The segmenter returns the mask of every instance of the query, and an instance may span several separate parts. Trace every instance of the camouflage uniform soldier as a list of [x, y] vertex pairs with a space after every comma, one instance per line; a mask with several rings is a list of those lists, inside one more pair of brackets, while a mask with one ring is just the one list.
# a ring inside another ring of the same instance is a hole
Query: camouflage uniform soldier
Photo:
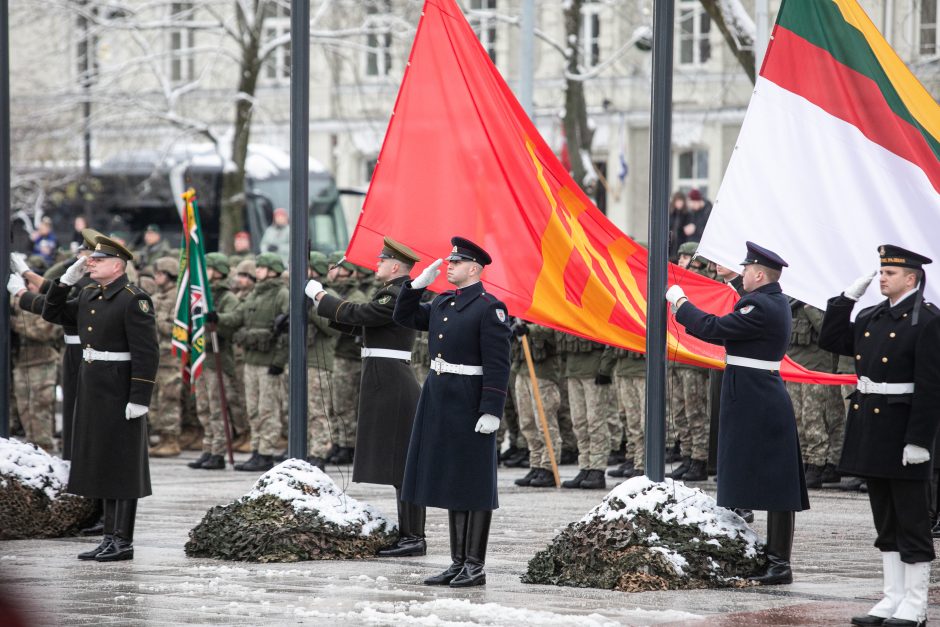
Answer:
[[[336, 431], [334, 435], [334, 446], [327, 461], [337, 464], [348, 464], [352, 462], [357, 434], [357, 417], [362, 364], [361, 351], [361, 337], [342, 333], [336, 344], [332, 385], [333, 395], [333, 407], [336, 418]], [[328, 275], [330, 283], [341, 299], [356, 304], [370, 302], [353, 276], [355, 265], [342, 260], [342, 253], [334, 253], [331, 259], [333, 264]]]
[[[252, 452], [251, 444], [250, 429], [244, 395], [245, 385], [244, 373], [245, 361], [244, 349], [233, 342], [232, 346], [235, 362], [235, 384], [239, 391], [237, 397], [229, 400], [230, 417], [235, 431], [237, 435], [233, 447], [236, 452]], [[255, 275], [256, 269], [253, 257], [240, 260], [235, 267], [235, 275], [232, 280], [231, 289], [240, 302], [244, 300], [254, 288], [256, 281]], [[230, 265], [234, 263], [230, 258]]]
[[[215, 355], [211, 339], [207, 337], [205, 352], [204, 371], [195, 384], [198, 416], [204, 431], [202, 456], [187, 465], [191, 468], [211, 470], [224, 469], [226, 440], [224, 420], [222, 416], [222, 392], [220, 388]], [[228, 261], [224, 254], [217, 252], [206, 254], [206, 267], [215, 311], [221, 313], [234, 311], [241, 302], [229, 289], [227, 279], [230, 269]], [[221, 333], [213, 328], [208, 331], [215, 330], [222, 370], [221, 375], [227, 410], [231, 407], [234, 400], [239, 398], [239, 389], [234, 385], [235, 365], [231, 342], [233, 333]]]
[[606, 489], [605, 471], [610, 441], [608, 414], [613, 404], [611, 385], [612, 361], [604, 356], [604, 345], [572, 335], [562, 334], [559, 343], [566, 354], [566, 373], [568, 380], [568, 393], [572, 421], [577, 439], [579, 454], [579, 472], [576, 477], [561, 484], [566, 488]]
[[511, 327], [519, 342], [514, 342], [513, 365], [517, 371], [513, 393], [519, 419], [520, 430], [525, 438], [530, 452], [529, 462], [530, 470], [527, 475], [515, 481], [515, 485], [533, 487], [555, 487], [551, 456], [545, 443], [543, 431], [535, 402], [534, 391], [521, 342], [523, 336], [528, 336], [534, 369], [554, 454], [559, 455], [561, 443], [557, 420], [557, 411], [561, 400], [557, 382], [558, 376], [555, 354], [556, 331], [519, 320]]
[[[708, 386], [708, 371], [703, 368], [675, 362], [672, 368], [670, 398], [676, 434], [682, 445], [683, 454], [682, 463], [669, 476], [674, 479], [682, 479], [686, 481], [702, 481], [708, 479], [707, 468], [709, 437]], [[698, 242], [686, 242], [679, 246], [679, 265], [700, 275], [712, 278], [707, 265], [698, 259], [693, 259], [698, 247]]]
[[[787, 381], [786, 386], [792, 401], [799, 432], [805, 470], [807, 488], [822, 488], [824, 470], [828, 469], [834, 474], [836, 461], [840, 458], [834, 457], [830, 445], [834, 432], [839, 431], [844, 424], [844, 408], [838, 386], [796, 383]], [[811, 370], [832, 372], [835, 361], [835, 355], [818, 347], [818, 338], [824, 314], [821, 310], [791, 298], [791, 309], [793, 317], [790, 344], [787, 354], [796, 362]], [[841, 445], [838, 451], [841, 455]]]
[[618, 397], [618, 402], [626, 417], [627, 446], [626, 451], [626, 461], [616, 468], [608, 471], [608, 476], [628, 478], [644, 474], [645, 462], [645, 397], [646, 367], [644, 354], [620, 348], [608, 347], [607, 349], [616, 360], [614, 368], [614, 382]]
[[[13, 363], [13, 392], [16, 408], [27, 440], [50, 453], [55, 451], [53, 436], [55, 413], [58, 347], [62, 337], [62, 327], [43, 320], [39, 315], [27, 312], [18, 307], [19, 297], [13, 296], [11, 315], [11, 329], [19, 338], [18, 346]], [[31, 284], [28, 289], [35, 294], [38, 288]]]
[[181, 428], [181, 402], [183, 386], [180, 361], [172, 356], [172, 337], [176, 315], [177, 295], [176, 282], [179, 269], [179, 260], [169, 257], [161, 257], [155, 261], [155, 280], [159, 291], [152, 296], [160, 347], [160, 359], [149, 417], [151, 430], [159, 436], [159, 442], [148, 451], [151, 457], [168, 457], [179, 456], [181, 449], [179, 439]]
[[254, 471], [266, 471], [273, 467], [273, 460], [281, 434], [280, 403], [282, 380], [288, 359], [288, 347], [285, 335], [275, 331], [275, 322], [279, 315], [287, 316], [289, 305], [288, 290], [279, 277], [285, 270], [281, 257], [274, 253], [264, 253], [256, 259], [256, 287], [231, 313], [208, 312], [206, 321], [217, 324], [224, 333], [233, 332], [233, 341], [245, 348], [245, 394], [251, 433], [253, 454], [247, 462], [235, 465], [235, 470]]
[[562, 445], [562, 452], [560, 456], [560, 464], [577, 464], [578, 456], [578, 445], [571, 418], [570, 405], [568, 398], [568, 390], [567, 379], [563, 374], [566, 370], [566, 355], [562, 353], [557, 356], [558, 368], [560, 375], [559, 381], [560, 401], [558, 420]]
[[[341, 333], [329, 326], [329, 320], [318, 315], [311, 300], [309, 314], [307, 366], [308, 426], [308, 462], [323, 469], [333, 444], [335, 428], [332, 423], [334, 416], [331, 392], [333, 383], [332, 378], [337, 338]], [[323, 253], [314, 251], [310, 253], [308, 277], [324, 282], [329, 270], [329, 260]], [[327, 288], [327, 293], [337, 295], [332, 289]]]

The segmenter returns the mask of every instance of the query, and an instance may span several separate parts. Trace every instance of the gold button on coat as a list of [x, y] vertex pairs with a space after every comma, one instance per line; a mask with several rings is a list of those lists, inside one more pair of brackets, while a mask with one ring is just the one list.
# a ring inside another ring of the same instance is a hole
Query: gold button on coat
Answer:
[[874, 411], [875, 414], [879, 414], [880, 413], [880, 409], [879, 408], [875, 408]]
[[889, 335], [889, 337], [893, 338], [896, 337], [896, 333], [895, 332], [891, 332]]
[[888, 358], [887, 357], [883, 357], [882, 360], [883, 363], [887, 363], [888, 362]]
[[859, 354], [858, 353], [855, 357], [856, 360], [860, 360], [861, 359], [861, 355]]
[[868, 337], [870, 336], [870, 332], [867, 331], [864, 333], [864, 337]]
[[439, 334], [439, 339], [442, 339], [443, 338], [443, 334]]
[[853, 404], [853, 410], [858, 410], [859, 406], [858, 404]]

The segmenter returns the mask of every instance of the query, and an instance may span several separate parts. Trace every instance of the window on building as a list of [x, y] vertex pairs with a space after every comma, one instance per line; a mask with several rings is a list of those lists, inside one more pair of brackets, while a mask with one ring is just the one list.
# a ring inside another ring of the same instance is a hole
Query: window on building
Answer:
[[922, 0], [920, 14], [920, 54], [923, 56], [930, 56], [937, 55], [940, 51], [937, 40], [938, 22], [938, 14], [940, 14], [940, 0]]
[[[291, 67], [291, 53], [289, 41], [276, 47], [265, 60], [262, 75], [264, 82], [271, 84], [281, 84], [289, 82]], [[264, 34], [263, 42], [267, 43], [287, 35], [290, 31], [290, 11], [287, 6], [270, 3], [266, 9], [263, 30]]]
[[711, 29], [711, 20], [698, 0], [682, 0], [679, 4], [679, 60], [682, 65], [698, 65], [706, 63], [711, 58], [711, 43], [709, 37]]
[[[367, 76], [376, 77], [388, 76], [391, 69], [391, 55], [392, 37], [391, 33], [380, 28], [381, 21], [373, 19], [368, 19], [370, 31], [367, 37], [367, 46], [365, 68]], [[366, 13], [370, 16], [387, 15], [391, 14], [391, 0], [375, 0], [366, 5]]]
[[675, 172], [677, 173], [676, 188], [686, 193], [694, 188], [699, 190], [704, 197], [708, 197], [708, 149], [696, 148], [676, 153], [677, 162]]
[[580, 37], [581, 49], [581, 66], [588, 68], [596, 66], [600, 61], [600, 26], [602, 6], [598, 0], [585, 0], [581, 10], [581, 33]]
[[[496, 64], [497, 56], [496, 50], [497, 30], [497, 23], [495, 17], [490, 15], [472, 15], [471, 24], [483, 47], [492, 61]], [[470, 8], [475, 11], [495, 11], [497, 8], [497, 0], [472, 0], [470, 4]]]
[[194, 3], [190, 2], [175, 2], [170, 4], [170, 18], [174, 25], [170, 32], [170, 77], [173, 82], [185, 82], [192, 81], [195, 77], [195, 58], [193, 52], [195, 41], [195, 30], [184, 25], [193, 20]]
[[378, 161], [377, 157], [370, 157], [365, 159], [364, 164], [364, 182], [370, 182], [376, 168]]
[[76, 73], [79, 83], [83, 85], [94, 83], [99, 68], [97, 55], [98, 45], [98, 37], [92, 20], [93, 16], [97, 14], [98, 8], [94, 6], [89, 6], [87, 2], [82, 2], [76, 20]]

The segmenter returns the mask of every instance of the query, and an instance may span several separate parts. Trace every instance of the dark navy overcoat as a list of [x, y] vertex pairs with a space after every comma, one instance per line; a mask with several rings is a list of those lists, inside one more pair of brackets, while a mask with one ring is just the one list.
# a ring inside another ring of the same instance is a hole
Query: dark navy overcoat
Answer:
[[465, 511], [487, 511], [498, 508], [496, 480], [497, 460], [496, 432], [483, 435], [474, 430], [480, 415], [490, 414], [501, 418], [507, 394], [510, 366], [510, 332], [505, 304], [486, 292], [481, 283], [439, 295], [430, 303], [420, 303], [424, 289], [412, 289], [409, 281], [403, 287], [398, 297], [394, 315], [395, 321], [404, 326], [429, 333], [428, 345], [431, 359], [438, 358], [453, 364], [482, 366], [483, 375], [467, 375], [430, 372], [422, 388], [410, 441], [402, 489], [402, 500], [426, 506]]
[[909, 297], [892, 307], [887, 300], [860, 312], [853, 324], [850, 319], [855, 302], [841, 295], [829, 300], [820, 333], [819, 346], [827, 350], [854, 357], [857, 376], [865, 376], [875, 383], [914, 383], [914, 394], [862, 394], [856, 390], [851, 396], [846, 421], [843, 451], [839, 466], [840, 471], [855, 476], [915, 480], [929, 480], [932, 463], [902, 465], [902, 450], [907, 443], [914, 444], [932, 451], [940, 418], [940, 317], [934, 304], [926, 303], [920, 308], [918, 325], [911, 325], [915, 297]]
[[[802, 458], [793, 407], [779, 371], [728, 365], [723, 375], [720, 404], [718, 456], [718, 504], [722, 506], [772, 511], [800, 511], [809, 508]], [[792, 323], [790, 305], [775, 281], [746, 294], [737, 302], [732, 313], [722, 316], [705, 313], [688, 301], [679, 308], [675, 318], [692, 334], [706, 341], [724, 346], [727, 354], [766, 361], [779, 361], [784, 357], [789, 341]]]

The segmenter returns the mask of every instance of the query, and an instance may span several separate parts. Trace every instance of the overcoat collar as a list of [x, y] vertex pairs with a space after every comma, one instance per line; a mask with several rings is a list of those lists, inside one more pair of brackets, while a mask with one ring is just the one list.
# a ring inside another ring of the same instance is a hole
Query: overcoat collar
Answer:
[[104, 286], [100, 286], [102, 295], [109, 300], [122, 290], [129, 282], [127, 275], [123, 274], [108, 285]]
[[485, 293], [484, 287], [482, 282], [478, 282], [465, 288], [462, 288], [454, 290], [455, 306], [459, 312], [465, 308], [481, 295]]

